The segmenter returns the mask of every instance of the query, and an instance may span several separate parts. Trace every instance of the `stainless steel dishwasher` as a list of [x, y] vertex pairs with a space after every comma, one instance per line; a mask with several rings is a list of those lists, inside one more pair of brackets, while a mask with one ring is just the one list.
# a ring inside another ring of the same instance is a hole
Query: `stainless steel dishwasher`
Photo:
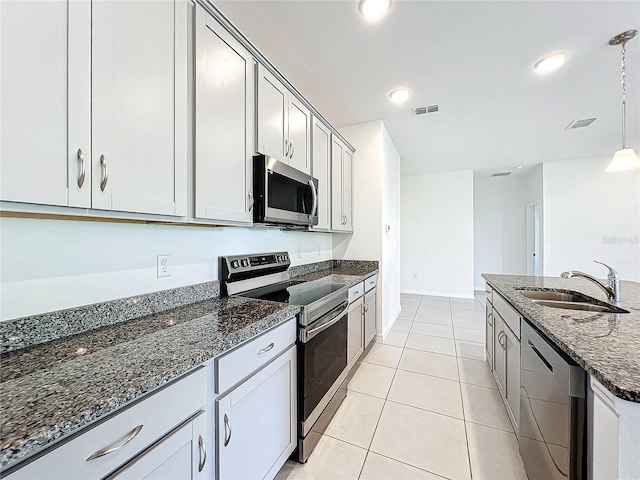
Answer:
[[529, 480], [581, 479], [586, 477], [586, 373], [562, 352], [555, 348], [528, 323], [523, 320], [521, 331], [521, 363], [519, 445], [520, 452]]

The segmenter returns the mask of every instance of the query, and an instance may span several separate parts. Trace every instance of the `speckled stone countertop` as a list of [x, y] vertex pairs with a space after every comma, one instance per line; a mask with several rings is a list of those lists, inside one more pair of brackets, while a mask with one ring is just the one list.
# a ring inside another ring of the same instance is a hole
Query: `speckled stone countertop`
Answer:
[[332, 261], [321, 262], [290, 268], [291, 277], [303, 281], [318, 281], [342, 284], [350, 286], [378, 272], [378, 261], [373, 261], [332, 260]]
[[214, 357], [295, 315], [299, 311], [298, 307], [239, 298], [213, 298], [50, 341], [2, 354], [0, 366], [0, 468], [5, 469], [64, 436], [70, 434]]
[[616, 314], [560, 309], [538, 305], [519, 293], [518, 289], [533, 289], [548, 288], [569, 292], [573, 291], [585, 294], [605, 302], [604, 292], [591, 282], [580, 278], [565, 279], [552, 277], [538, 277], [482, 274], [486, 281], [497, 291], [523, 316], [577, 363], [615, 395], [624, 400], [640, 403], [640, 283], [625, 281], [621, 281], [621, 307], [630, 313]]

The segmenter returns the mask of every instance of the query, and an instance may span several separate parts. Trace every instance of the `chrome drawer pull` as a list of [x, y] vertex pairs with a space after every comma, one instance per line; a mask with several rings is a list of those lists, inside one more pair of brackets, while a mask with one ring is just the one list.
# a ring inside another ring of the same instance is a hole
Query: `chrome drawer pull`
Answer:
[[294, 154], [294, 147], [292, 143], [290, 143], [290, 148], [289, 159], [292, 159]]
[[79, 176], [77, 182], [79, 188], [82, 188], [85, 178], [85, 161], [83, 153], [81, 149], [78, 149], [77, 154], [78, 161], [80, 162], [81, 167], [81, 171]]
[[257, 354], [260, 355], [268, 352], [275, 347], [274, 343], [272, 342], [266, 347], [258, 351]]
[[254, 204], [254, 200], [252, 192], [249, 192], [248, 195], [250, 202], [248, 210], [249, 212], [252, 211]]
[[101, 181], [100, 186], [101, 191], [104, 191], [106, 187], [108, 179], [108, 172], [107, 163], [106, 159], [104, 155], [100, 155], [100, 162], [103, 169], [103, 177]]
[[95, 459], [109, 454], [114, 452], [118, 450], [122, 447], [127, 444], [135, 438], [143, 428], [142, 424], [135, 427], [127, 439], [126, 439], [121, 443], [112, 447], [94, 452], [94, 453], [87, 458], [86, 461], [94, 460]]
[[231, 438], [232, 432], [231, 425], [229, 420], [227, 414], [224, 415], [225, 436], [224, 440], [224, 444], [225, 448], [228, 445]]
[[198, 471], [198, 473], [202, 471], [205, 465], [207, 457], [206, 449], [206, 445], [201, 434], [198, 437], [199, 456]]

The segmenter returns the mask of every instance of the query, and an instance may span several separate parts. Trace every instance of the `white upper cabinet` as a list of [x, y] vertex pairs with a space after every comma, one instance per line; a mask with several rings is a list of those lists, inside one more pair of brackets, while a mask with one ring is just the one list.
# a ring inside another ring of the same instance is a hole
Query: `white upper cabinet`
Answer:
[[249, 225], [253, 219], [253, 156], [258, 152], [272, 157], [318, 179], [318, 230], [352, 232], [352, 151], [334, 136], [330, 125], [315, 121], [305, 101], [253, 57], [263, 58], [242, 38], [227, 30], [202, 5], [184, 0], [54, 0], [42, 1], [0, 0], [0, 198], [2, 209], [123, 218], [145, 218], [155, 214], [176, 221], [190, 220]]
[[318, 224], [312, 228], [315, 230], [329, 230], [331, 226], [331, 171], [330, 167], [331, 161], [331, 133], [329, 128], [324, 124], [314, 117], [313, 120], [312, 145], [312, 159], [313, 167], [312, 176], [318, 179]]
[[91, 200], [91, 127], [90, 123], [91, 53], [91, 4], [87, 1], [74, 1], [53, 0], [40, 2], [0, 1], [0, 200], [66, 206], [89, 207]]
[[130, 212], [182, 216], [186, 214], [187, 94], [187, 4], [178, 0], [157, 2], [127, 1], [96, 1], [92, 5], [92, 124], [93, 208]]
[[195, 218], [247, 223], [251, 223], [253, 202], [252, 187], [252, 168], [254, 129], [254, 83], [253, 74], [255, 62], [247, 50], [236, 40], [210, 15], [200, 6], [196, 4], [195, 29], [195, 187]]
[[353, 232], [353, 213], [352, 209], [353, 197], [353, 152], [339, 139], [334, 137], [332, 143], [332, 217], [331, 226], [332, 230], [342, 232]]
[[308, 109], [274, 76], [260, 64], [258, 68], [257, 103], [257, 140], [256, 151], [288, 164], [300, 171], [311, 174], [311, 134], [311, 115]]

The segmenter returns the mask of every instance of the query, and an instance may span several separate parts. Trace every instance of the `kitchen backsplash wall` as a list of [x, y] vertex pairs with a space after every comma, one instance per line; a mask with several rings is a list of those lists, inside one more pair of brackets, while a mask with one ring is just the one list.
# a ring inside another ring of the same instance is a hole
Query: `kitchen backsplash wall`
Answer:
[[[16, 318], [209, 281], [218, 279], [218, 256], [225, 255], [274, 251], [289, 251], [293, 266], [332, 259], [332, 235], [327, 233], [313, 233], [255, 228], [215, 228], [37, 219], [0, 217], [0, 320]], [[170, 276], [157, 278], [157, 255], [170, 255]]]

